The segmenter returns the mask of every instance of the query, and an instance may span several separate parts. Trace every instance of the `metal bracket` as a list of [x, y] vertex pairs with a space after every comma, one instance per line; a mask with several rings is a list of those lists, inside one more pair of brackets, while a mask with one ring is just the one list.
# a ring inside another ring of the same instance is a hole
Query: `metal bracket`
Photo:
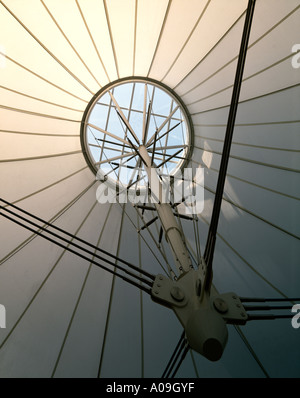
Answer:
[[175, 307], [183, 307], [187, 305], [188, 299], [188, 295], [185, 288], [177, 281], [173, 281], [167, 277], [163, 275], [159, 274], [155, 278], [151, 292], [151, 296], [154, 301], [159, 303], [170, 308]]
[[[201, 306], [200, 296], [201, 294], [201, 279], [195, 270], [184, 275], [176, 281], [173, 281], [167, 277], [161, 274], [157, 275], [154, 281], [151, 293], [152, 299], [156, 302], [173, 309], [177, 313], [176, 308], [183, 308], [193, 301], [195, 305], [195, 299], [198, 301], [197, 306]], [[221, 315], [225, 322], [229, 324], [234, 324], [243, 325], [247, 322], [248, 316], [244, 307], [237, 294], [231, 292], [227, 293], [210, 296], [210, 305], [211, 309]]]
[[234, 293], [226, 293], [215, 296], [211, 297], [211, 303], [214, 309], [219, 313], [220, 313], [224, 320], [229, 324], [234, 324], [243, 325], [247, 322], [248, 316], [245, 309], [242, 304], [238, 296]]
[[191, 348], [213, 361], [217, 360], [221, 357], [227, 341], [228, 333], [226, 325], [231, 324], [243, 325], [247, 322], [248, 316], [238, 296], [234, 293], [218, 294], [215, 290], [212, 294], [204, 288], [206, 272], [205, 264], [197, 270], [191, 270], [183, 274], [175, 281], [174, 281], [163, 275], [156, 275], [151, 292], [151, 296], [154, 301], [173, 310], [185, 330], [187, 340]]

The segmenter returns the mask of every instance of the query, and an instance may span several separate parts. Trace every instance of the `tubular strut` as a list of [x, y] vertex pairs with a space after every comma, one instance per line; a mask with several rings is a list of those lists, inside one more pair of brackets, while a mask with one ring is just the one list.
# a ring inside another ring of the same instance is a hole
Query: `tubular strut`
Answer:
[[[152, 290], [152, 299], [157, 302], [170, 308], [174, 311], [184, 328], [189, 346], [200, 354], [213, 361], [220, 359], [227, 342], [228, 334], [226, 323], [245, 324], [248, 316], [237, 295], [233, 293], [219, 294], [212, 286], [212, 266], [218, 222], [219, 218], [226, 176], [232, 138], [247, 50], [255, 4], [255, 0], [249, 0], [245, 20], [231, 102], [217, 187], [211, 222], [208, 235], [205, 251], [197, 270], [193, 269], [188, 251], [184, 243], [184, 237], [178, 226], [176, 232], [175, 217], [169, 204], [159, 203], [155, 205], [168, 242], [175, 255], [175, 262], [180, 274], [177, 280], [172, 282], [162, 275], [156, 277]], [[144, 146], [139, 146], [139, 152], [144, 160], [144, 164], [150, 181], [152, 176], [151, 171], [154, 169]], [[148, 143], [157, 137], [155, 133]], [[172, 235], [168, 236], [168, 231], [175, 231]]]

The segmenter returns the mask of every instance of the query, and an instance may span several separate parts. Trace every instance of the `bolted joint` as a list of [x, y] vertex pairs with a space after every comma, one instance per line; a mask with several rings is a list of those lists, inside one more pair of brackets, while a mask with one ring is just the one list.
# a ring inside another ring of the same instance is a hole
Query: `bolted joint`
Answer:
[[162, 305], [166, 306], [170, 308], [177, 307], [183, 307], [187, 304], [188, 300], [188, 296], [183, 288], [179, 282], [173, 281], [167, 277], [163, 275], [157, 275], [154, 281], [153, 286], [151, 290], [151, 296], [152, 300]]
[[213, 300], [214, 307], [219, 313], [224, 314], [227, 312], [228, 312], [228, 303], [227, 305], [226, 301], [219, 297], [218, 297]]
[[154, 301], [173, 310], [183, 327], [190, 347], [211, 361], [216, 361], [220, 359], [227, 343], [228, 335], [227, 324], [237, 324], [242, 325], [246, 323], [248, 317], [244, 308], [238, 296], [234, 293], [216, 294], [212, 295], [202, 288], [205, 280], [205, 267], [202, 269], [194, 270], [181, 274], [176, 282], [163, 275], [159, 275], [155, 278], [151, 292], [151, 296]]
[[[152, 299], [157, 302], [173, 310], [185, 330], [186, 336], [190, 347], [211, 361], [216, 361], [220, 359], [222, 355], [226, 345], [228, 337], [226, 322], [223, 317], [211, 304], [209, 297], [202, 288], [204, 277], [203, 270], [196, 270], [187, 272], [181, 275], [176, 282], [162, 275], [158, 275], [155, 279], [151, 293]], [[216, 304], [224, 311], [225, 302], [221, 298], [216, 300]]]
[[244, 325], [247, 322], [248, 316], [245, 309], [242, 304], [238, 296], [234, 293], [226, 293], [211, 298], [211, 303], [214, 308], [223, 318], [228, 324]]
[[175, 301], [182, 302], [185, 298], [185, 296], [184, 291], [177, 286], [173, 286], [170, 291], [171, 296]]

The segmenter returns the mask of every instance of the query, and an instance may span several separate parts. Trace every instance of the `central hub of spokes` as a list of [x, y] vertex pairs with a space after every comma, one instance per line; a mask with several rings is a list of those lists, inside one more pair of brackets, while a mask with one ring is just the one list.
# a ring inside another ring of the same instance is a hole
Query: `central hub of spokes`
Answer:
[[141, 159], [137, 150], [141, 144], [146, 147], [151, 159], [151, 164], [156, 164], [165, 175], [173, 175], [182, 169], [190, 157], [193, 145], [193, 129], [190, 116], [184, 104], [177, 94], [164, 85], [152, 79], [144, 78], [128, 78], [114, 82], [102, 88], [90, 102], [85, 112], [81, 125], [81, 141], [84, 155], [90, 167], [99, 176], [99, 180], [111, 185], [115, 184], [133, 190], [147, 187], [146, 175], [141, 171]]

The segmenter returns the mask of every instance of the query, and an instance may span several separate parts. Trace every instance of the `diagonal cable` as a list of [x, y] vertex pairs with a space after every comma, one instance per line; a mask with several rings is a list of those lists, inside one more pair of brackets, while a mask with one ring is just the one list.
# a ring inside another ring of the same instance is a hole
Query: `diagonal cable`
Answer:
[[173, 378], [176, 374], [184, 359], [189, 349], [189, 345], [187, 343], [185, 336], [185, 331], [183, 331], [175, 348], [168, 363], [167, 364], [165, 369], [162, 375], [162, 378], [168, 378], [169, 376]]
[[[42, 226], [41, 226], [2, 206], [0, 208], [13, 216], [18, 218], [23, 221], [28, 223], [39, 229], [35, 230], [32, 228], [4, 213], [0, 213], [4, 217], [29, 230], [56, 244], [77, 255], [86, 260], [90, 261], [90, 259], [75, 250], [68, 248], [63, 244], [48, 236], [44, 235], [41, 231], [45, 232], [76, 248], [105, 262], [115, 267], [115, 263], [103, 257], [98, 255], [87, 249], [53, 232]], [[43, 220], [40, 220], [44, 223], [49, 225], [47, 226], [53, 227], [68, 235], [72, 237], [72, 239], [76, 239], [94, 248], [94, 250], [98, 250], [107, 255], [125, 264], [130, 268], [136, 271], [153, 280], [154, 276], [144, 270], [140, 270], [140, 268], [133, 265], [126, 261], [121, 259], [116, 256], [101, 249], [94, 245], [92, 245], [85, 241], [64, 231], [57, 227], [51, 225]], [[148, 285], [152, 287], [152, 282], [128, 270], [122, 266], [118, 265], [117, 268], [122, 271]], [[96, 261], [91, 261], [96, 265], [105, 270], [112, 273], [113, 271], [101, 263], [97, 263]], [[120, 274], [117, 275], [123, 278]], [[146, 289], [149, 294], [148, 289]]]
[[[15, 219], [11, 217], [6, 214], [0, 212], [0, 215], [20, 226], [34, 233], [35, 234], [40, 236], [51, 242], [64, 249], [78, 256], [103, 269], [108, 272], [120, 277], [121, 278], [131, 284], [143, 290], [149, 294], [151, 294], [151, 293], [150, 289], [138, 284], [137, 282], [119, 274], [112, 270], [102, 264], [90, 259], [89, 257], [85, 256], [63, 244], [59, 242], [58, 242], [51, 238], [42, 234], [41, 232], [37, 231], [30, 227], [23, 224]], [[67, 242], [71, 244], [73, 243], [69, 242]], [[133, 274], [136, 278], [137, 276]]]
[[249, 39], [256, 0], [249, 0], [244, 26], [236, 72], [228, 118], [223, 149], [217, 186], [211, 221], [206, 245], [204, 255], [204, 259], [207, 266], [207, 270], [206, 289], [210, 289], [212, 278], [212, 265], [216, 239], [217, 230], [221, 207], [229, 159], [232, 139], [240, 92]]

